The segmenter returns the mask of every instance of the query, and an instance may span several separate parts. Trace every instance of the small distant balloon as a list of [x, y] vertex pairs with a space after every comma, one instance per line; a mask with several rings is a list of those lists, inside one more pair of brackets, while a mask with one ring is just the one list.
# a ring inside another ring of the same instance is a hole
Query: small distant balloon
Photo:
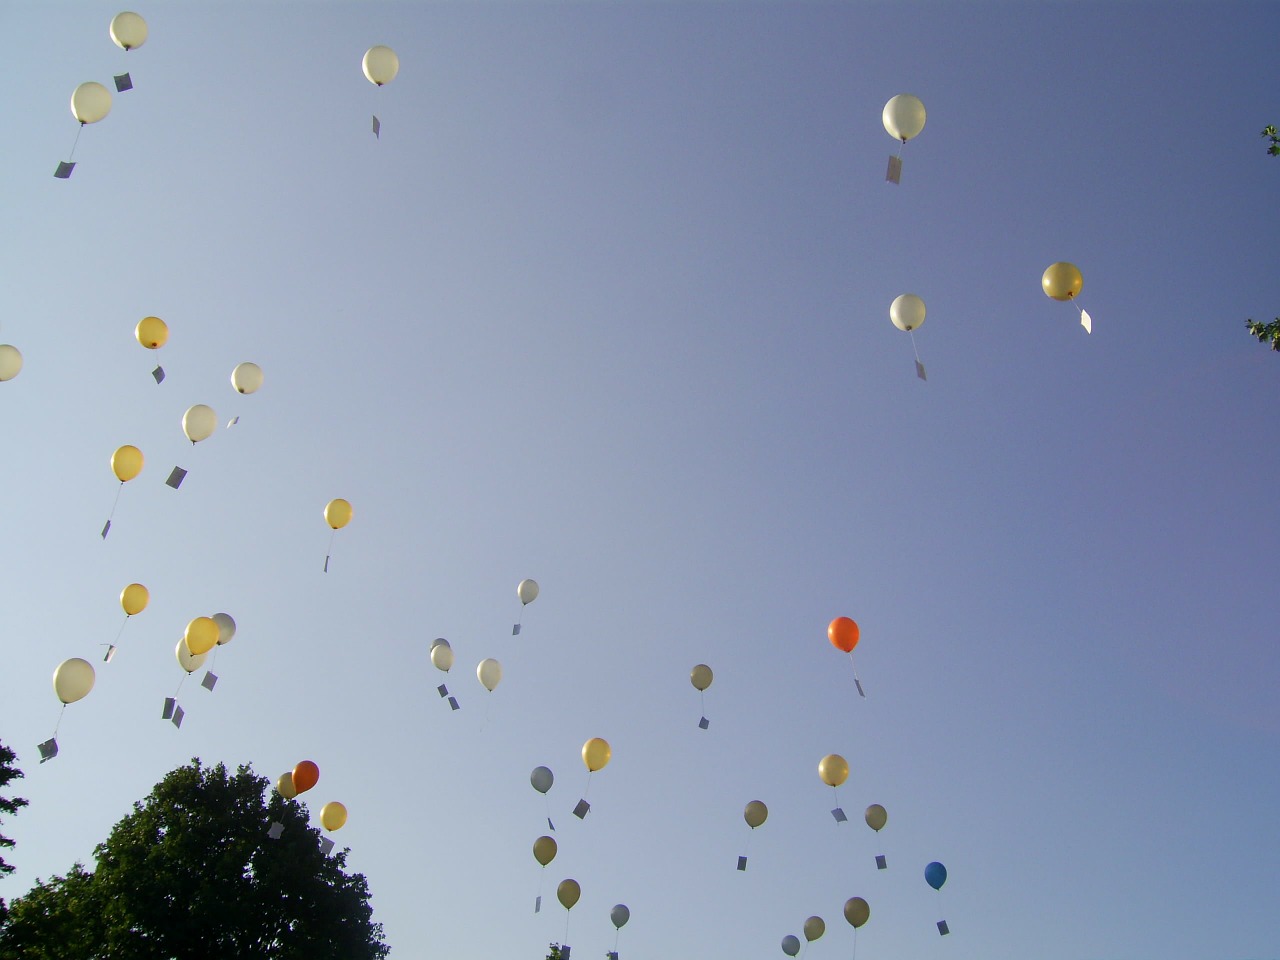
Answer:
[[699, 664], [692, 668], [690, 678], [692, 684], [698, 691], [704, 691], [711, 685], [713, 678], [713, 672], [711, 668], [705, 664]]
[[844, 915], [847, 921], [856, 929], [864, 925], [869, 919], [870, 913], [869, 906], [866, 900], [860, 897], [853, 897], [846, 901], [844, 908]]
[[828, 633], [829, 639], [833, 646], [846, 653], [851, 653], [859, 641], [860, 631], [857, 623], [850, 618], [841, 616], [836, 618], [829, 624]]
[[264, 377], [262, 370], [258, 364], [246, 361], [239, 364], [233, 369], [230, 379], [234, 389], [241, 394], [251, 394], [255, 392], [261, 387]]
[[926, 308], [923, 299], [916, 295], [908, 293], [897, 296], [890, 306], [890, 318], [895, 327], [905, 332], [911, 332], [920, 327], [925, 322]]
[[877, 832], [884, 828], [887, 822], [887, 811], [881, 804], [872, 804], [866, 808], [864, 815], [864, 820], [870, 828]]
[[126, 51], [138, 48], [144, 44], [148, 35], [148, 28], [144, 19], [136, 13], [126, 11], [118, 14], [111, 20], [109, 28], [110, 36], [114, 43]]
[[1053, 299], [1060, 301], [1070, 301], [1082, 291], [1083, 277], [1078, 267], [1072, 263], [1064, 262], [1057, 262], [1047, 267], [1042, 276], [1042, 287], [1046, 295]]
[[744, 819], [751, 829], [761, 826], [766, 821], [768, 814], [768, 810], [766, 804], [758, 800], [753, 800], [748, 803], [744, 810]]
[[16, 377], [23, 367], [23, 358], [21, 352], [14, 346], [7, 344], [0, 344], [0, 382], [11, 380]]
[[572, 908], [579, 900], [581, 893], [580, 886], [576, 880], [570, 879], [565, 879], [558, 885], [557, 892], [557, 897], [559, 901], [567, 910]]
[[825, 932], [825, 921], [820, 917], [815, 915], [806, 919], [803, 926], [803, 933], [807, 942], [812, 942], [821, 938]]
[[801, 946], [799, 939], [793, 935], [787, 935], [782, 938], [781, 945], [782, 951], [787, 955], [791, 957], [797, 956], [800, 950]]
[[120, 603], [126, 615], [130, 617], [143, 611], [149, 602], [149, 592], [145, 586], [139, 583], [132, 583], [123, 588], [120, 595]]
[[182, 419], [182, 429], [187, 438], [194, 444], [209, 437], [214, 431], [217, 425], [217, 416], [215, 411], [210, 407], [204, 404], [195, 404], [186, 411]]
[[362, 61], [362, 69], [367, 79], [378, 87], [391, 82], [398, 73], [399, 65], [398, 57], [390, 47], [383, 45], [375, 45], [367, 50]]
[[517, 589], [518, 597], [523, 605], [527, 605], [535, 600], [539, 593], [539, 587], [536, 581], [529, 579], [525, 579], [520, 582]]
[[235, 634], [237, 629], [235, 621], [228, 613], [214, 613], [212, 619], [218, 628], [218, 632], [217, 645], [225, 645], [231, 641]]
[[488, 658], [479, 663], [477, 667], [477, 676], [482, 685], [491, 692], [496, 688], [502, 677], [502, 669], [498, 659]]
[[53, 687], [56, 695], [63, 704], [69, 704], [81, 700], [92, 690], [95, 680], [95, 672], [91, 664], [82, 658], [71, 658], [62, 662], [55, 670], [53, 676]]
[[432, 644], [430, 651], [430, 658], [432, 663], [437, 669], [447, 673], [454, 664], [454, 653], [448, 641], [442, 638], [437, 638]]
[[545, 795], [551, 788], [554, 782], [554, 776], [552, 771], [546, 766], [539, 766], [534, 768], [531, 774], [530, 779], [531, 784], [536, 791]]
[[629, 908], [623, 904], [617, 904], [612, 909], [610, 913], [611, 920], [615, 927], [620, 930], [628, 921], [630, 916]]
[[882, 111], [882, 122], [887, 133], [892, 137], [904, 143], [916, 136], [922, 131], [926, 121], [926, 113], [922, 100], [910, 94], [901, 94], [891, 98], [885, 105]]
[[847, 779], [849, 772], [848, 762], [840, 755], [832, 754], [823, 758], [818, 765], [819, 776], [825, 784], [834, 787], [842, 785]]
[[321, 825], [327, 830], [331, 832], [338, 830], [347, 822], [348, 813], [344, 805], [336, 801], [327, 802], [321, 809], [320, 814]]
[[547, 836], [541, 836], [534, 841], [533, 848], [534, 858], [544, 867], [554, 860], [559, 847], [553, 837]]
[[154, 350], [164, 346], [169, 336], [169, 331], [166, 323], [160, 317], [148, 316], [139, 321], [135, 329], [135, 337], [143, 347]]
[[144, 462], [143, 453], [134, 445], [123, 445], [114, 452], [111, 458], [111, 468], [116, 477], [123, 483], [135, 478], [142, 470]]
[[297, 795], [297, 790], [294, 785], [292, 771], [283, 774], [276, 780], [276, 789], [279, 794], [286, 799], [294, 799]]
[[353, 515], [353, 509], [350, 503], [344, 499], [338, 498], [330, 501], [324, 509], [324, 517], [329, 526], [335, 530], [340, 529], [349, 523]]
[[607, 741], [601, 738], [592, 738], [585, 743], [582, 749], [582, 758], [589, 772], [595, 772], [605, 767], [611, 759], [611, 748]]
[[105, 86], [98, 82], [90, 81], [79, 85], [72, 94], [70, 105], [73, 116], [83, 125], [98, 122], [107, 116], [111, 107], [111, 94]]
[[935, 861], [928, 864], [925, 868], [924, 873], [924, 877], [929, 886], [936, 890], [940, 890], [946, 881], [947, 877], [947, 871], [944, 865], [939, 862]]

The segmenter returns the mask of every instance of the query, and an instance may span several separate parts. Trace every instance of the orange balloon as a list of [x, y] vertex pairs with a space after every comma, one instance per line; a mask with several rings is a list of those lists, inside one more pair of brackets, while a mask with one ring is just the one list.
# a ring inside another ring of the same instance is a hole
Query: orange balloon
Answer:
[[829, 641], [838, 649], [847, 653], [851, 652], [858, 643], [860, 632], [857, 623], [848, 617], [838, 617], [829, 624], [828, 631]]
[[304, 760], [296, 765], [292, 773], [293, 782], [296, 793], [300, 794], [312, 788], [318, 783], [319, 775], [318, 765], [309, 760]]

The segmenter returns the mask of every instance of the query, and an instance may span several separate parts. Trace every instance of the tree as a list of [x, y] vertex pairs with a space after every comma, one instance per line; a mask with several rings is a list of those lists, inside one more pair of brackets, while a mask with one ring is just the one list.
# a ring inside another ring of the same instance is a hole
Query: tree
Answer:
[[[0, 791], [4, 790], [12, 780], [23, 778], [24, 774], [15, 766], [16, 754], [0, 741]], [[10, 799], [0, 792], [0, 814], [12, 816], [28, 803], [26, 799], [15, 797]], [[16, 869], [0, 856], [0, 876], [8, 875]], [[14, 841], [0, 834], [0, 849], [10, 848], [14, 847]]]
[[1280, 133], [1274, 125], [1268, 125], [1261, 133], [1262, 138], [1269, 140], [1268, 153], [1273, 156], [1280, 156]]
[[[1257, 322], [1250, 319], [1246, 321], [1250, 334], [1256, 337], [1262, 343], [1269, 343], [1274, 351], [1280, 351], [1280, 316], [1269, 323]], [[1269, 140], [1268, 154], [1272, 156], [1280, 156], [1280, 133], [1275, 125], [1268, 125], [1261, 131], [1261, 137]]]
[[[303, 804], [273, 792], [264, 800], [268, 782], [243, 766], [232, 776], [222, 764], [204, 769], [198, 759], [168, 774], [95, 849], [96, 867], [91, 873], [78, 864], [64, 877], [54, 877], [13, 902], [8, 919], [0, 930], [0, 960], [166, 960], [217, 956], [221, 960], [374, 960], [388, 955], [380, 924], [373, 923], [366, 878], [345, 872], [345, 851], [326, 857]], [[278, 838], [271, 838], [272, 824], [283, 825]]]

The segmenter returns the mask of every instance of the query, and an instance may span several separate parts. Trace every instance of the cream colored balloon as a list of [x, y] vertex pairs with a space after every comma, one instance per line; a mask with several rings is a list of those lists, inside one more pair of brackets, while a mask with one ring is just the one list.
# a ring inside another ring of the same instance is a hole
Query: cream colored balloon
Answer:
[[384, 85], [392, 81], [398, 73], [399, 67], [398, 57], [392, 49], [384, 45], [377, 45], [370, 48], [365, 54], [362, 61], [363, 72], [368, 80], [378, 86]]
[[182, 669], [189, 674], [200, 668], [207, 657], [207, 653], [192, 654], [188, 648], [185, 637], [180, 639], [176, 647], [175, 652], [178, 662]]
[[539, 586], [536, 581], [529, 579], [525, 579], [520, 582], [517, 589], [517, 594], [523, 606], [535, 601], [539, 593]]
[[923, 103], [915, 96], [908, 94], [900, 94], [890, 99], [885, 105], [882, 112], [882, 122], [889, 135], [904, 142], [919, 134], [925, 125], [926, 113]]
[[15, 378], [21, 370], [23, 365], [23, 358], [21, 352], [14, 346], [7, 344], [0, 344], [0, 383]]
[[294, 799], [298, 794], [293, 782], [292, 771], [288, 771], [280, 776], [276, 783], [276, 789], [279, 794], [286, 799]]
[[211, 618], [218, 627], [218, 632], [217, 645], [224, 645], [230, 642], [236, 633], [237, 627], [235, 621], [229, 614], [223, 613], [216, 613]]
[[837, 787], [843, 784], [848, 777], [849, 769], [847, 761], [840, 755], [832, 754], [823, 758], [818, 765], [819, 776], [828, 786]]
[[713, 678], [713, 672], [709, 666], [705, 664], [698, 664], [691, 670], [690, 679], [693, 686], [700, 691], [704, 691], [711, 685]]
[[430, 650], [430, 658], [433, 665], [438, 669], [447, 673], [452, 667], [454, 663], [454, 653], [448, 641], [442, 638], [434, 641]]
[[126, 51], [137, 48], [144, 44], [148, 35], [148, 29], [145, 20], [137, 13], [125, 11], [118, 14], [111, 21], [109, 30], [111, 38], [116, 44]]
[[251, 362], [242, 362], [233, 369], [231, 376], [232, 387], [242, 394], [252, 394], [260, 388], [263, 382], [263, 373], [258, 364]]
[[76, 702], [86, 696], [92, 690], [95, 680], [95, 674], [93, 666], [81, 658], [72, 658], [62, 662], [55, 670], [53, 677], [53, 686], [58, 699], [65, 704]]
[[498, 660], [491, 658], [487, 658], [477, 665], [477, 676], [482, 685], [488, 690], [492, 692], [502, 679], [502, 669]]
[[70, 105], [72, 114], [82, 125], [100, 121], [108, 115], [111, 107], [111, 95], [105, 86], [100, 83], [90, 81], [79, 85], [72, 94]]
[[892, 322], [898, 329], [909, 332], [920, 327], [925, 320], [926, 310], [924, 300], [915, 294], [904, 294], [899, 296], [892, 302], [889, 313]]
[[208, 438], [214, 431], [217, 425], [217, 416], [214, 410], [205, 404], [196, 404], [189, 408], [185, 413], [182, 419], [182, 428], [184, 433], [193, 444]]

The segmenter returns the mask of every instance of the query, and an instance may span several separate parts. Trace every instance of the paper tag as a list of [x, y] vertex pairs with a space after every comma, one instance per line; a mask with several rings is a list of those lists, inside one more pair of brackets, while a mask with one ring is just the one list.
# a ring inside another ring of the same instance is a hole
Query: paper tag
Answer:
[[570, 947], [566, 945], [562, 945], [560, 953], [562, 960], [568, 960], [570, 953]]
[[165, 372], [161, 366], [157, 366], [152, 372], [152, 375], [157, 385], [158, 385], [164, 380], [166, 375]]
[[900, 184], [900, 179], [902, 167], [902, 162], [900, 157], [892, 156], [889, 159], [886, 175], [886, 181], [896, 184]]
[[703, 730], [707, 730], [709, 727], [709, 721], [704, 715], [698, 723], [698, 727]]
[[278, 822], [273, 822], [268, 831], [268, 837], [272, 839], [278, 839], [282, 836], [284, 829], [284, 825]]
[[172, 718], [176, 704], [176, 700], [170, 696], [169, 698], [165, 698], [162, 715], [162, 719], [169, 720]]
[[521, 631], [521, 623], [517, 623], [513, 625], [512, 634], [514, 636], [519, 635]]
[[578, 803], [573, 810], [573, 814], [580, 819], [584, 819], [590, 809], [590, 804], [584, 799], [580, 799]]
[[175, 705], [171, 721], [175, 728], [180, 728], [185, 714], [180, 705]]
[[747, 856], [739, 856], [737, 860], [737, 871], [745, 871], [747, 866]]
[[238, 424], [240, 417], [237, 415], [232, 418], [227, 424], [227, 429], [228, 429]]
[[335, 844], [333, 840], [327, 837], [321, 839], [320, 848], [322, 855], [327, 857], [333, 849]]
[[1081, 325], [1083, 326], [1087, 333], [1091, 334], [1092, 331], [1091, 326], [1091, 318], [1087, 311], [1082, 310], [1081, 311]]
[[947, 923], [944, 919], [937, 922], [938, 931], [940, 935], [947, 935], [950, 931]]
[[108, 644], [108, 649], [103, 659], [103, 662], [110, 662], [116, 652], [116, 648], [114, 645]]
[[847, 822], [847, 817], [842, 808], [837, 807], [830, 812], [837, 823]]
[[859, 679], [855, 676], [855, 684], [860, 697], [865, 698], [866, 695], [862, 686]]
[[60, 161], [54, 175], [57, 179], [69, 179], [75, 166], [74, 162], [69, 163]]
[[547, 820], [549, 828], [553, 833], [555, 831], [555, 827], [553, 823], [548, 816]]
[[207, 671], [201, 682], [201, 686], [211, 692], [213, 691], [219, 678], [211, 672]]
[[916, 373], [917, 377], [923, 381], [927, 381], [927, 377], [924, 365], [917, 359], [915, 362]]
[[875, 860], [878, 869], [881, 870], [887, 869], [887, 861], [885, 855], [876, 855]]
[[540, 912], [542, 899], [540, 895], [537, 895], [535, 902], [535, 914]]
[[188, 472], [181, 467], [175, 466], [165, 483], [176, 490], [180, 487]]
[[451, 709], [455, 711], [461, 708], [460, 707], [459, 704], [455, 697], [451, 696], [448, 699]]
[[41, 758], [39, 762], [43, 763], [58, 756], [58, 746], [55, 737], [39, 744], [38, 748]]
[[372, 116], [372, 131], [376, 138], [380, 139], [380, 119], [375, 115]]
[[324, 563], [323, 572], [327, 573], [330, 559], [330, 555], [326, 555]]
[[124, 92], [133, 89], [133, 85], [129, 73], [123, 73], [125, 74], [113, 76], [117, 92]]
[[112, 521], [108, 520], [102, 529], [101, 534], [101, 538], [105, 539], [107, 536], [111, 527], [111, 522]]
[[440, 684], [437, 689], [440, 697], [443, 698], [447, 698], [449, 695], [446, 684]]

